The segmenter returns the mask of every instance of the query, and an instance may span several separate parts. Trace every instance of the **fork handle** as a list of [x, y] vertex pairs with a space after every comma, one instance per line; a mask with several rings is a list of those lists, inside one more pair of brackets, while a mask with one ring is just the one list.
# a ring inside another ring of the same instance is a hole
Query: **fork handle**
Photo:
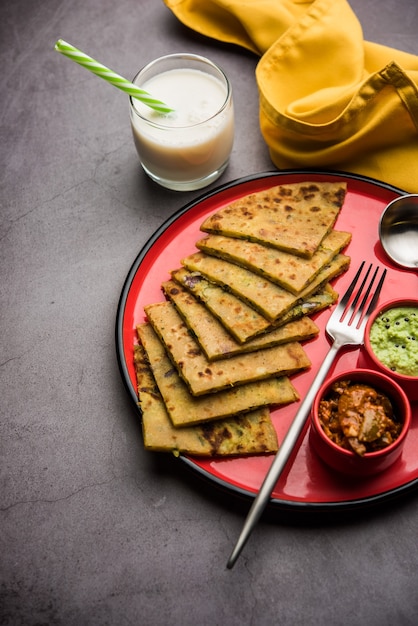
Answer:
[[241, 532], [235, 547], [227, 563], [228, 569], [232, 568], [246, 542], [258, 521], [287, 462], [305, 424], [316, 394], [323, 382], [334, 360], [337, 353], [341, 346], [337, 341], [333, 342], [321, 366], [297, 412], [265, 478], [248, 514]]

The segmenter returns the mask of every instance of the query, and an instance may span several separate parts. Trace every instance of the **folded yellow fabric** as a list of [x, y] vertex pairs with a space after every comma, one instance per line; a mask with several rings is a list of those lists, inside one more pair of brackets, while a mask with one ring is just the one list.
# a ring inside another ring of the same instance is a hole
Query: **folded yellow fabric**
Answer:
[[373, 177], [414, 193], [418, 193], [417, 165], [418, 161], [418, 57], [395, 49], [365, 41], [360, 23], [346, 0], [163, 0], [166, 4], [185, 25], [207, 36], [244, 47], [261, 57], [255, 70], [260, 97], [260, 126], [274, 165], [279, 168], [327, 168], [349, 171]]

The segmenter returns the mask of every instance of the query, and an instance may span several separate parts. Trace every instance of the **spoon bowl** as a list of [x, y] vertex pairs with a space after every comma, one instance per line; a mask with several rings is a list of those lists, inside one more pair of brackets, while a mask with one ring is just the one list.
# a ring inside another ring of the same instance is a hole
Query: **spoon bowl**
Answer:
[[383, 248], [390, 259], [396, 264], [405, 268], [412, 269], [418, 269], [418, 194], [408, 194], [395, 199], [388, 204], [381, 216], [379, 224], [379, 237]]

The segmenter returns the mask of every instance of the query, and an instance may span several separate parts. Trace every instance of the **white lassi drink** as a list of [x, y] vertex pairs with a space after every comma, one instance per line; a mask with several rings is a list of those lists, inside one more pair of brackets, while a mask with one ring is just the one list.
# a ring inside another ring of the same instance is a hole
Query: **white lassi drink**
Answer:
[[131, 124], [136, 147], [142, 166], [149, 176], [163, 186], [178, 190], [189, 190], [201, 188], [216, 180], [226, 168], [232, 148], [234, 135], [234, 116], [231, 90], [228, 80], [222, 70], [206, 59], [195, 55], [179, 54], [158, 59], [142, 70], [134, 80], [135, 84], [173, 108], [173, 112], [166, 114], [158, 113], [134, 98], [130, 99]]

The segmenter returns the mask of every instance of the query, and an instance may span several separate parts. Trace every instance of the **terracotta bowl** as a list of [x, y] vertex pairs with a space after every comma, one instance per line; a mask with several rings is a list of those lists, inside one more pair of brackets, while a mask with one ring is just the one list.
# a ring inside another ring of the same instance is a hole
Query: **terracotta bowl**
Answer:
[[[393, 300], [386, 302], [375, 311], [370, 317], [367, 323], [365, 331], [364, 346], [360, 353], [358, 364], [361, 367], [366, 367], [374, 369], [386, 375], [399, 384], [405, 391], [410, 401], [418, 401], [418, 376], [405, 375], [395, 371], [380, 361], [374, 352], [370, 342], [370, 330], [376, 319], [390, 309], [402, 307], [416, 307], [418, 311], [418, 299], [404, 299]], [[418, 340], [414, 341], [415, 349], [418, 356]]]
[[[311, 412], [311, 426], [309, 436], [310, 445], [323, 461], [331, 468], [345, 474], [362, 477], [371, 476], [386, 470], [399, 459], [411, 423], [411, 408], [407, 396], [401, 387], [390, 378], [376, 371], [365, 369], [358, 369], [343, 372], [332, 377], [324, 383], [316, 395]], [[324, 430], [319, 419], [319, 405], [321, 400], [328, 397], [334, 383], [347, 380], [353, 383], [364, 383], [386, 395], [392, 403], [394, 414], [402, 424], [401, 432], [395, 441], [386, 447], [376, 451], [366, 453], [362, 456], [353, 451], [342, 447], [330, 439]]]

